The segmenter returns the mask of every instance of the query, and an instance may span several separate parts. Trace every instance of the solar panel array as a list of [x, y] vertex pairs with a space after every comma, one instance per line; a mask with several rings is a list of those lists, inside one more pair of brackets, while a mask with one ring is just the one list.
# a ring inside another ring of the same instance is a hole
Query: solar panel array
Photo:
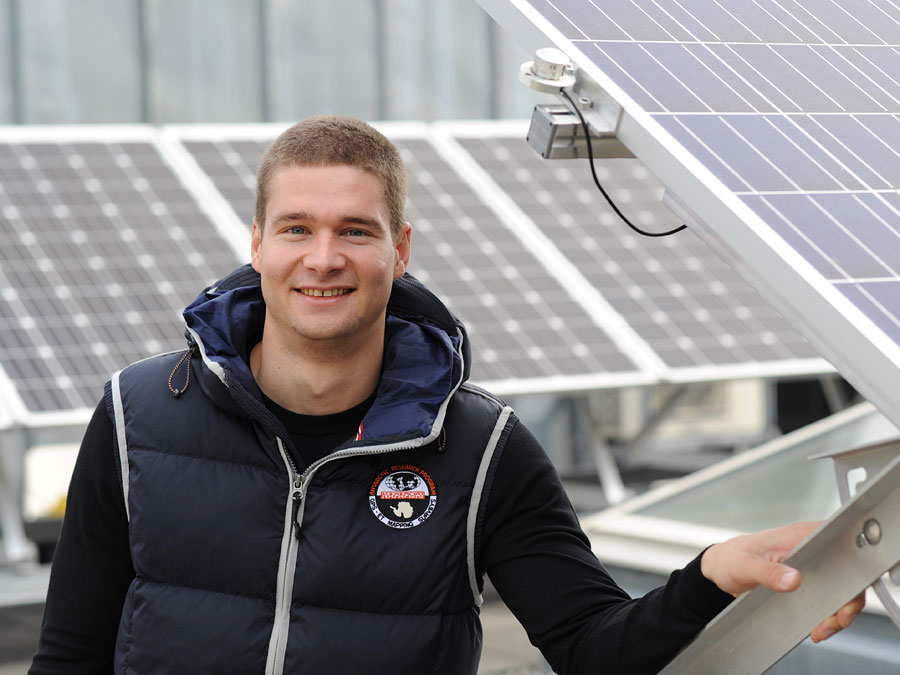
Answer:
[[900, 105], [900, 6], [888, 0], [842, 3], [832, 0], [683, 2], [666, 4], [631, 0], [586, 3], [579, 0], [481, 0], [521, 41], [537, 47], [555, 44], [573, 57], [584, 74], [602, 86], [625, 110], [619, 137], [661, 175], [713, 236], [775, 292], [776, 302], [798, 318], [810, 338], [862, 390], [896, 419], [900, 414], [893, 401], [900, 372]]
[[[681, 237], [675, 250], [666, 241], [651, 249], [622, 238], [620, 226], [605, 216], [584, 176], [584, 163], [547, 164], [502, 125], [475, 136], [455, 132], [450, 142], [490, 175], [487, 187], [476, 184], [429, 126], [385, 126], [403, 155], [410, 172], [409, 218], [414, 224], [413, 273], [424, 281], [467, 323], [475, 352], [473, 379], [506, 393], [633, 385], [678, 378], [676, 372], [702, 366], [725, 378], [734, 364], [760, 368], [759, 372], [818, 372], [826, 367], [774, 312], [696, 240]], [[255, 169], [262, 151], [280, 130], [278, 126], [171, 128], [163, 132], [178, 145], [176, 153], [151, 130], [122, 134], [65, 130], [35, 132], [33, 141], [0, 137], [0, 308], [0, 364], [28, 412], [49, 412], [93, 407], [110, 373], [130, 361], [181, 345], [180, 311], [199, 289], [243, 262], [240, 245], [230, 245], [210, 200], [226, 203], [228, 226], [248, 233], [254, 207]], [[525, 224], [495, 208], [501, 198], [516, 200], [553, 242], [619, 314], [604, 314], [548, 262], [549, 249], [537, 250], [516, 232]], [[666, 217], [658, 204], [658, 185], [637, 162], [622, 164], [610, 159], [600, 170], [622, 177], [614, 190], [652, 220]], [[636, 328], [633, 341], [606, 329], [622, 317]], [[659, 368], [648, 368], [640, 346], [658, 354]]]

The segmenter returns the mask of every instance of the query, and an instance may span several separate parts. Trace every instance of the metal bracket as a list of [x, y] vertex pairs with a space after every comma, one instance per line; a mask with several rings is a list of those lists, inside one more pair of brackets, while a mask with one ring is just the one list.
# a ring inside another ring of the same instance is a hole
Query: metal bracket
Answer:
[[590, 443], [592, 455], [597, 473], [606, 501], [610, 504], [618, 504], [631, 494], [625, 485], [611, 449], [604, 438], [601, 427], [598, 401], [590, 392], [586, 392], [574, 400], [579, 412], [590, 425]]
[[[529, 87], [543, 93], [559, 94], [564, 89], [569, 90], [591, 133], [591, 148], [595, 158], [633, 158], [634, 156], [616, 136], [623, 109], [598, 85], [573, 64], [562, 52], [553, 48], [538, 49], [533, 61], [523, 63], [520, 69], [519, 79]], [[535, 106], [527, 140], [544, 159], [588, 157], [587, 146], [578, 116], [565, 105], [561, 103], [556, 105], [543, 104]]]
[[22, 509], [23, 502], [25, 435], [21, 429], [16, 428], [0, 434], [0, 563], [18, 566], [27, 566], [37, 562], [38, 556], [37, 547], [26, 538]]
[[[847, 451], [838, 451], [813, 455], [810, 459], [832, 458], [834, 465], [841, 504], [849, 503], [858, 492], [897, 457], [898, 443], [894, 441], [870, 445]], [[900, 564], [896, 564], [872, 584], [872, 588], [890, 618], [900, 629], [900, 608], [891, 592], [891, 586], [900, 586]], [[880, 540], [881, 522], [867, 522], [868, 527], [858, 537], [857, 543], [861, 546], [878, 544], [872, 540], [875, 535]]]
[[[762, 673], [808, 636], [815, 626], [869, 586], [878, 587], [884, 574], [896, 569], [900, 560], [900, 440], [850, 451], [819, 455], [834, 458], [843, 506], [784, 561], [802, 572], [803, 580], [797, 591], [780, 594], [760, 587], [742, 596], [718, 616], [662, 671], [662, 675], [691, 675], [743, 673]], [[866, 479], [858, 485], [858, 492], [851, 497], [852, 481], [858, 468], [866, 469]]]
[[[588, 158], [587, 144], [579, 118], [564, 104], [540, 104], [535, 106], [526, 140], [544, 159], [557, 159]], [[614, 135], [604, 135], [589, 124], [591, 132], [591, 147], [594, 158], [617, 158], [634, 156], [618, 140]]]

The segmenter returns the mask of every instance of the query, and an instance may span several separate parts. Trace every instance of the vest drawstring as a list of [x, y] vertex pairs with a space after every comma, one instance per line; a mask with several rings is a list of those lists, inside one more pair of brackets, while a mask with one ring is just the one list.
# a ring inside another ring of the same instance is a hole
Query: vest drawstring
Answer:
[[[190, 346], [185, 352], [170, 374], [168, 380], [168, 387], [174, 398], [179, 398], [188, 388], [190, 381], [191, 364], [190, 357], [193, 351]], [[172, 383], [174, 376], [186, 359], [187, 361], [186, 372], [186, 376], [183, 388], [175, 388]]]

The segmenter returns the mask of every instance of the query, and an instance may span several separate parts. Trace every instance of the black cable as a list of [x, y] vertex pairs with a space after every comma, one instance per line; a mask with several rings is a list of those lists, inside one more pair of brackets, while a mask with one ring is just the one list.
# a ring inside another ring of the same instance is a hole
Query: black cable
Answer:
[[566, 91], [561, 89], [560, 92], [568, 101], [579, 119], [586, 138], [589, 163], [594, 182], [606, 200], [618, 216], [632, 229], [643, 236], [654, 237], [670, 236], [687, 228], [686, 223], [669, 231], [656, 233], [646, 231], [633, 224], [620, 210], [612, 200], [600, 183], [595, 170], [591, 138], [589, 128], [584, 117], [576, 104], [571, 97]]

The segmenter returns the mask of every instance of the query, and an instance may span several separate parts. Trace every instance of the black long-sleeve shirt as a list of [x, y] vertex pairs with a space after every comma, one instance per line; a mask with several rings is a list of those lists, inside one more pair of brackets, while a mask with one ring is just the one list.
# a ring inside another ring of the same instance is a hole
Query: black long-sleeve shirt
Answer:
[[[612, 579], [593, 554], [549, 457], [521, 422], [514, 427], [496, 469], [482, 534], [481, 563], [501, 596], [557, 673], [655, 673], [731, 599], [700, 574], [699, 558], [671, 576], [666, 585], [632, 601]], [[87, 429], [72, 477], [64, 522], [53, 562], [39, 649], [29, 671], [30, 675], [57, 675], [63, 673], [111, 673], [116, 636], [125, 594], [134, 575], [128, 540], [128, 525], [114, 443], [113, 424], [103, 403], [99, 404]], [[359, 422], [371, 400], [343, 413], [323, 416], [298, 415], [266, 401], [293, 438], [295, 447], [303, 449], [297, 465], [307, 465], [356, 433]]]

